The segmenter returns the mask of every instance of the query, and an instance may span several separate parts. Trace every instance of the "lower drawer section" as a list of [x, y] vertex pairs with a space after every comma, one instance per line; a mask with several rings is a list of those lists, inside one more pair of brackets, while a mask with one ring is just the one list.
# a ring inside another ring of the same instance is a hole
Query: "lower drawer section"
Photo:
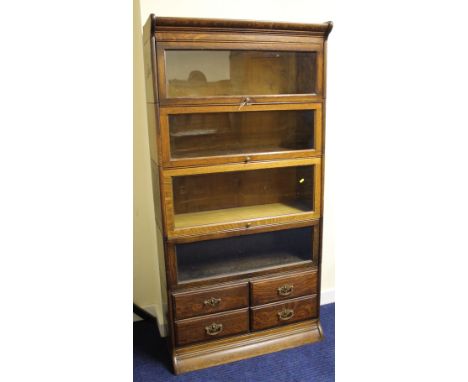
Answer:
[[193, 318], [181, 320], [175, 322], [175, 337], [177, 346], [219, 338], [232, 335], [245, 333], [249, 331], [249, 317], [248, 308], [243, 309]]
[[289, 300], [277, 303], [272, 303], [251, 308], [251, 330], [261, 330], [276, 326], [304, 320], [314, 318], [317, 316], [317, 299], [316, 295], [313, 295]]

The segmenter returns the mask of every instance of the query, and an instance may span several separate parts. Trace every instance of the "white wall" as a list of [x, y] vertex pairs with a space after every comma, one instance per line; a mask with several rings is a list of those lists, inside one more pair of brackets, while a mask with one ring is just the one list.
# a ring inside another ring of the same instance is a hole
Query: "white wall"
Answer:
[[[152, 183], [150, 169], [149, 143], [146, 110], [145, 88], [141, 29], [139, 2], [134, 0], [134, 15], [133, 19], [134, 37], [133, 43], [134, 49], [134, 69], [133, 74], [134, 107], [133, 157], [134, 190], [133, 221], [133, 229], [134, 233], [133, 248], [134, 255], [133, 268], [133, 302], [144, 308], [157, 317], [159, 324], [164, 322], [164, 314], [165, 292], [163, 292], [164, 282], [164, 277], [160, 277], [160, 259], [158, 255], [158, 246], [161, 251], [161, 246], [156, 237], [156, 229], [152, 190]], [[164, 328], [160, 325], [160, 329], [164, 334]]]
[[[150, 13], [160, 16], [269, 20], [312, 23], [334, 20], [333, 3], [329, 1], [257, 1], [241, 0], [233, 2], [227, 2], [216, 0], [192, 1], [162, 1], [140, 0], [141, 25], [145, 23]], [[153, 218], [148, 210], [153, 207], [150, 200], [149, 161], [148, 140], [143, 135], [147, 128], [146, 116], [143, 112], [144, 89], [136, 88], [137, 105], [135, 107], [135, 135], [137, 139], [134, 144], [135, 182], [134, 195], [136, 210], [134, 216], [135, 238], [135, 256], [144, 260], [138, 260], [134, 270], [134, 289], [135, 301], [156, 308], [161, 315], [161, 295], [155, 291], [159, 280], [154, 268], [158, 259], [154, 252], [155, 244], [153, 223], [148, 221]], [[335, 276], [334, 239], [334, 228], [333, 197], [335, 184], [334, 177], [334, 146], [337, 135], [334, 131], [335, 127], [327, 118], [327, 160], [325, 174], [324, 234], [322, 269], [322, 303], [334, 301]], [[327, 106], [328, 113], [333, 114], [334, 82], [329, 80], [328, 93], [329, 100]], [[137, 81], [142, 80], [143, 67], [138, 56], [134, 69], [138, 76]], [[334, 62], [333, 45], [334, 31], [329, 38], [329, 62]], [[329, 78], [333, 78], [333, 66], [329, 65]], [[139, 277], [143, 271], [147, 276]]]

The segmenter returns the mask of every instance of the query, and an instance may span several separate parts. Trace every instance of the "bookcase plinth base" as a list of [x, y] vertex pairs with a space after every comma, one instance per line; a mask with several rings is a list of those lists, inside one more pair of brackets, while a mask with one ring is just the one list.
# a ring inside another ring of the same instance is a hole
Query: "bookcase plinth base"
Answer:
[[173, 365], [175, 374], [179, 374], [236, 361], [300, 346], [320, 341], [323, 337], [322, 330], [318, 319], [289, 325], [273, 329], [261, 331], [201, 344], [175, 349], [173, 356]]

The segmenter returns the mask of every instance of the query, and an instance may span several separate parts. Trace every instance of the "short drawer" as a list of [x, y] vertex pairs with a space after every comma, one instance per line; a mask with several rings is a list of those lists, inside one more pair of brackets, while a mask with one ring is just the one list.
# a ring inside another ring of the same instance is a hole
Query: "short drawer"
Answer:
[[238, 310], [220, 313], [177, 321], [175, 323], [175, 336], [177, 345], [185, 345], [197, 342], [211, 340], [232, 335], [249, 332], [249, 319], [248, 308]]
[[284, 302], [275, 303], [251, 308], [251, 330], [257, 330], [266, 329], [272, 327], [291, 323], [317, 317], [317, 297], [314, 295], [288, 300]]
[[241, 308], [249, 306], [248, 286], [247, 282], [230, 286], [224, 286], [205, 288], [195, 291], [178, 292], [173, 294], [174, 311], [176, 319], [181, 319]]
[[288, 299], [317, 293], [317, 270], [313, 269], [303, 272], [299, 272], [285, 276], [273, 277], [275, 278], [262, 279], [251, 281], [251, 305], [259, 305]]

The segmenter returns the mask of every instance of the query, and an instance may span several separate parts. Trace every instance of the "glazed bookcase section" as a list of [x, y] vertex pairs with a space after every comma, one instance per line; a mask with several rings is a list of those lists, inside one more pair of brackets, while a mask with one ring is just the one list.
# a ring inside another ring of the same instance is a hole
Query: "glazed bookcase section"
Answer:
[[321, 123], [322, 115], [320, 102], [301, 104], [267, 105], [215, 106], [205, 107], [161, 107], [161, 138], [163, 142], [163, 165], [174, 166], [216, 164], [234, 162], [246, 162], [260, 160], [283, 159], [321, 155], [322, 133]]
[[321, 158], [273, 162], [240, 164], [169, 170], [165, 171], [166, 216], [169, 229], [169, 236], [197, 234], [236, 229], [247, 229], [260, 225], [291, 222], [300, 220], [317, 219], [320, 215], [320, 185], [321, 179], [320, 168]]
[[286, 44], [279, 39], [265, 44], [252, 41], [238, 42], [193, 41], [189, 42], [171, 41], [163, 41], [158, 44], [158, 58], [159, 92], [161, 104], [212, 104], [221, 103], [225, 104], [247, 102], [287, 102], [319, 100], [322, 96], [323, 58], [323, 44], [313, 39], [297, 44]]
[[207, 279], [215, 280], [217, 278], [235, 275], [253, 275], [257, 272], [294, 265], [314, 265], [314, 241], [316, 236], [313, 226], [299, 228], [260, 233], [180, 244], [175, 244], [175, 254], [177, 266], [177, 279], [179, 283], [184, 283]]

